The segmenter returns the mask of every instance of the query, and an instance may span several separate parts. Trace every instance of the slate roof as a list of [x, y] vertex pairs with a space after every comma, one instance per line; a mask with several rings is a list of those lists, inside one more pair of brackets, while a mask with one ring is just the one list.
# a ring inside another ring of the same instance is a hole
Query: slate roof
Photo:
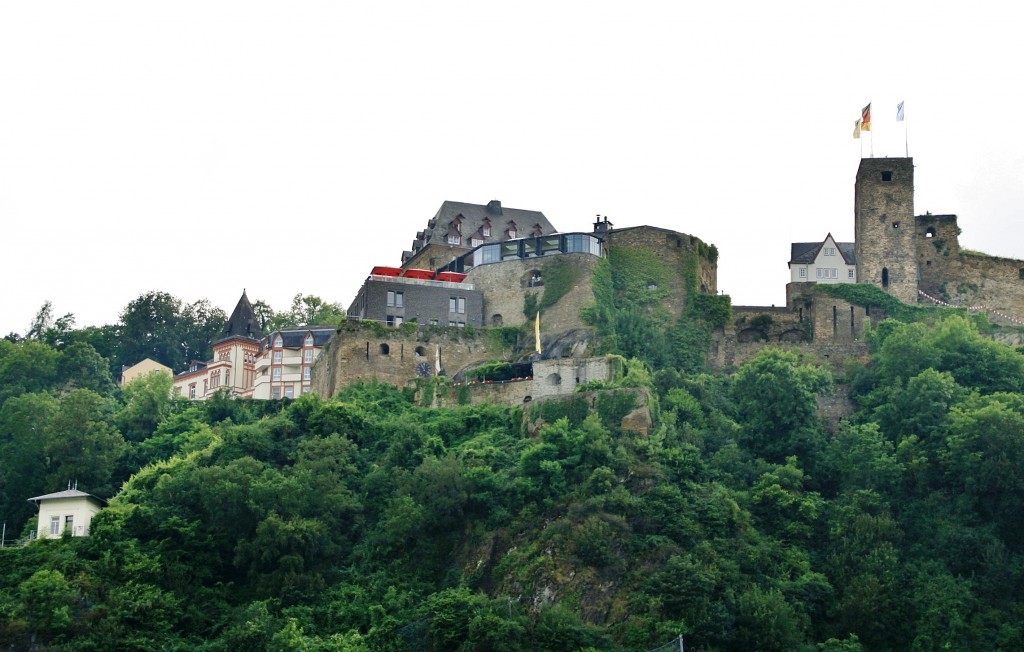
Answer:
[[107, 501], [87, 493], [74, 489], [70, 489], [64, 491], [38, 496], [27, 499], [28, 501], [37, 503], [42, 500], [65, 499], [70, 498], [87, 497], [97, 501], [106, 506]]
[[262, 330], [244, 289], [243, 293], [225, 326], [217, 342], [236, 337], [259, 340], [262, 336]]
[[[533, 235], [536, 230], [542, 235], [558, 232], [542, 212], [529, 210], [502, 207], [500, 201], [494, 200], [485, 205], [480, 205], [461, 202], [445, 201], [435, 215], [429, 221], [426, 229], [417, 233], [411, 249], [403, 253], [403, 262], [411, 258], [419, 251], [430, 244], [448, 245], [448, 234], [455, 229], [455, 225], [459, 225], [458, 231], [462, 237], [462, 246], [468, 250], [469, 238], [478, 233], [484, 244], [498, 242], [508, 239], [506, 232], [510, 221], [517, 225], [517, 236]], [[489, 223], [491, 234], [485, 238], [481, 232], [486, 219]]]
[[335, 331], [335, 327], [327, 326], [305, 326], [286, 329], [282, 329], [271, 333], [264, 339], [264, 348], [270, 348], [275, 336], [280, 334], [283, 340], [283, 348], [303, 348], [305, 337], [307, 332], [312, 332], [315, 347], [324, 347]]
[[[791, 243], [791, 253], [790, 264], [813, 264], [817, 258], [818, 254], [830, 235], [824, 241], [817, 242]], [[855, 252], [855, 243], [836, 242], [836, 246], [847, 265], [856, 265]]]

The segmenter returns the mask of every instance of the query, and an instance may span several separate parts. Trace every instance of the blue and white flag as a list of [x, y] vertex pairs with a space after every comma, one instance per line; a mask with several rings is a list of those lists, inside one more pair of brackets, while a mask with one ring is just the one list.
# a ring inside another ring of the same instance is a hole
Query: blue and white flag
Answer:
[[902, 101], [897, 104], [897, 121], [904, 121], [905, 117], [904, 112], [904, 102]]

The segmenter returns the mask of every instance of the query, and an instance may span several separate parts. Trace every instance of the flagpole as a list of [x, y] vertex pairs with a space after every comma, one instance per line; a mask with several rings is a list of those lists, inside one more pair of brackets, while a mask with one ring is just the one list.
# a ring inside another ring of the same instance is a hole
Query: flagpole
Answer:
[[904, 118], [905, 138], [905, 149], [906, 157], [909, 158], [909, 146], [908, 142], [909, 138], [909, 131], [907, 122], [904, 116]]

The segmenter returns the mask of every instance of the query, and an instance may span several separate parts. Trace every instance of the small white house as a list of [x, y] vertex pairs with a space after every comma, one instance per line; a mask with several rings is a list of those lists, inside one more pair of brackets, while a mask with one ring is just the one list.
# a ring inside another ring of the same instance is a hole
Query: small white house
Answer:
[[58, 538], [67, 530], [73, 536], [87, 536], [92, 518], [108, 503], [104, 500], [76, 489], [68, 490], [39, 496], [27, 499], [36, 504], [39, 510], [37, 533], [37, 538]]
[[791, 272], [791, 282], [840, 283], [856, 283], [856, 263], [854, 251], [854, 243], [837, 243], [829, 233], [823, 242], [809, 243], [792, 243], [789, 265]]

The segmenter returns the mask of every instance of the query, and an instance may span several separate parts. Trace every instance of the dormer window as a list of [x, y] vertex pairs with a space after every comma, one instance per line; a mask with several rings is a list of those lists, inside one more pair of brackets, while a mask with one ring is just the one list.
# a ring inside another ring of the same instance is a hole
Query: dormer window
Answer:
[[534, 230], [533, 232], [534, 236], [539, 236], [543, 235], [543, 229], [539, 223], [534, 225]]
[[305, 346], [309, 347], [313, 346], [314, 342], [314, 338], [311, 334], [307, 334], [304, 344]]
[[453, 245], [461, 245], [461, 236], [457, 233], [449, 233], [447, 240], [448, 244]]
[[279, 335], [274, 339], [274, 344], [272, 345], [276, 348], [280, 348], [283, 347], [283, 338]]
[[483, 244], [483, 240], [480, 238], [474, 237], [470, 239], [470, 245], [471, 247], [475, 247], [479, 246]]
[[490, 237], [491, 233], [490, 223], [488, 219], [485, 218], [481, 227], [481, 233], [484, 238]]

